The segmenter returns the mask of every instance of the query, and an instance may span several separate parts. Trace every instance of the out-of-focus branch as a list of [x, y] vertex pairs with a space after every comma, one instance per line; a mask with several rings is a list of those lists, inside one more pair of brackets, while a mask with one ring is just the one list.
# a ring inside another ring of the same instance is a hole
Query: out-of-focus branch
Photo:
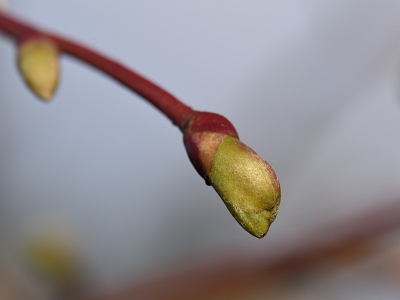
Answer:
[[260, 288], [264, 289], [283, 277], [333, 260], [345, 263], [364, 258], [372, 253], [370, 245], [375, 239], [396, 229], [400, 226], [400, 200], [390, 204], [380, 205], [376, 208], [365, 212], [342, 222], [325, 227], [327, 229], [316, 232], [309, 232], [300, 239], [291, 242], [287, 245], [281, 245], [276, 249], [293, 249], [273, 260], [263, 258], [251, 259], [241, 256], [233, 256], [229, 258], [216, 258], [206, 264], [195, 265], [160, 277], [153, 278], [108, 292], [104, 294], [87, 296], [81, 299], [86, 300], [106, 300], [117, 299], [122, 300], [161, 299], [165, 300], [202, 299], [228, 299]]

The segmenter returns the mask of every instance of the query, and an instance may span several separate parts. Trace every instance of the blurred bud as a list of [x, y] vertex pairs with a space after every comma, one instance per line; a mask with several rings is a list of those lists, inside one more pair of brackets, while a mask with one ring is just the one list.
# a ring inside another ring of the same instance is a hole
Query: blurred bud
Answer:
[[31, 90], [39, 97], [45, 100], [50, 99], [54, 93], [58, 82], [59, 74], [58, 49], [56, 45], [50, 40], [46, 38], [38, 36], [33, 36], [22, 40], [19, 44], [18, 55], [17, 61], [19, 70], [23, 78]]
[[259, 238], [265, 236], [278, 211], [280, 200], [280, 186], [275, 173], [271, 166], [251, 149], [239, 140], [236, 131], [230, 122], [222, 116], [214, 114], [201, 112], [194, 116], [184, 131], [184, 141], [189, 157], [199, 174], [205, 179], [207, 184], [212, 185], [222, 199], [233, 216], [246, 231]]
[[51, 293], [54, 299], [72, 299], [76, 299], [76, 295], [81, 288], [83, 271], [82, 262], [79, 258], [79, 241], [76, 229], [72, 228], [68, 220], [59, 215], [54, 215], [47, 212], [30, 221], [26, 227], [27, 232], [23, 238], [23, 253], [25, 262], [34, 277], [32, 278], [44, 287]]
[[27, 261], [30, 267], [39, 275], [51, 282], [57, 286], [64, 286], [69, 285], [71, 281], [75, 279], [78, 267], [74, 249], [71, 247], [70, 242], [63, 237], [50, 234], [43, 234], [43, 235], [32, 238], [27, 245], [26, 250]]

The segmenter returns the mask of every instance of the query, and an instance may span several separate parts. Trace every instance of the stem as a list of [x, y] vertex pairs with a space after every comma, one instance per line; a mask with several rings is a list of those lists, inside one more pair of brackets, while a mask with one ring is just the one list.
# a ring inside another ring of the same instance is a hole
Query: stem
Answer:
[[144, 98], [158, 109], [164, 114], [176, 125], [182, 130], [189, 119], [196, 112], [160, 87], [133, 71], [125, 67], [119, 63], [87, 47], [54, 34], [43, 32], [28, 24], [21, 22], [0, 10], [0, 31], [18, 41], [31, 33], [40, 34], [50, 39], [58, 46], [60, 51], [75, 57], [88, 64], [102, 71]]

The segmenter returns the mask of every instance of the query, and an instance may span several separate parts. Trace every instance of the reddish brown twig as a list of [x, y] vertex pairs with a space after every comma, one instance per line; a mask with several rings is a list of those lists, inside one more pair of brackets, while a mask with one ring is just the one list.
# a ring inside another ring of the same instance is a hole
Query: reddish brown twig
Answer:
[[105, 73], [141, 96], [153, 105], [163, 113], [176, 125], [182, 129], [186, 123], [194, 113], [192, 109], [180, 101], [175, 97], [163, 89], [137, 73], [125, 67], [119, 63], [87, 47], [54, 34], [44, 32], [30, 25], [20, 21], [1, 11], [0, 12], [0, 31], [13, 38], [18, 41], [29, 35], [38, 34], [49, 38], [58, 46], [60, 51], [75, 57]]
[[244, 229], [257, 238], [264, 238], [277, 214], [280, 202], [280, 184], [272, 167], [254, 151], [238, 139], [238, 135], [232, 124], [223, 116], [213, 113], [195, 111], [158, 86], [120, 64], [86, 47], [53, 34], [43, 32], [12, 17], [0, 12], [0, 30], [17, 40], [19, 44], [19, 67], [21, 74], [32, 90], [41, 98], [46, 100], [50, 98], [58, 80], [58, 51], [63, 52], [73, 56], [97, 68], [126, 86], [147, 100], [168, 117], [176, 125], [180, 128], [184, 135], [184, 143], [189, 157], [195, 168], [205, 181], [215, 189], [233, 216]]

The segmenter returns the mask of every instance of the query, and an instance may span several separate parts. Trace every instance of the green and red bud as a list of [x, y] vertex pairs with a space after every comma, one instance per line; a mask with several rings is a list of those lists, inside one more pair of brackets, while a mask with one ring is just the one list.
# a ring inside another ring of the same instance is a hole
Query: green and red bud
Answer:
[[233, 216], [246, 231], [259, 238], [265, 236], [278, 211], [280, 200], [280, 186], [276, 174], [270, 165], [250, 148], [239, 140], [235, 127], [225, 118], [216, 114], [204, 112], [197, 112], [184, 129], [184, 143], [191, 161], [195, 168], [204, 179], [208, 185], [212, 185], [223, 201]]
[[20, 73], [28, 86], [38, 97], [45, 100], [49, 100], [53, 95], [58, 83], [59, 75], [59, 69], [58, 56], [59, 52], [57, 46], [49, 39], [39, 35], [31, 34], [33, 35], [28, 36], [19, 41], [17, 62]]

